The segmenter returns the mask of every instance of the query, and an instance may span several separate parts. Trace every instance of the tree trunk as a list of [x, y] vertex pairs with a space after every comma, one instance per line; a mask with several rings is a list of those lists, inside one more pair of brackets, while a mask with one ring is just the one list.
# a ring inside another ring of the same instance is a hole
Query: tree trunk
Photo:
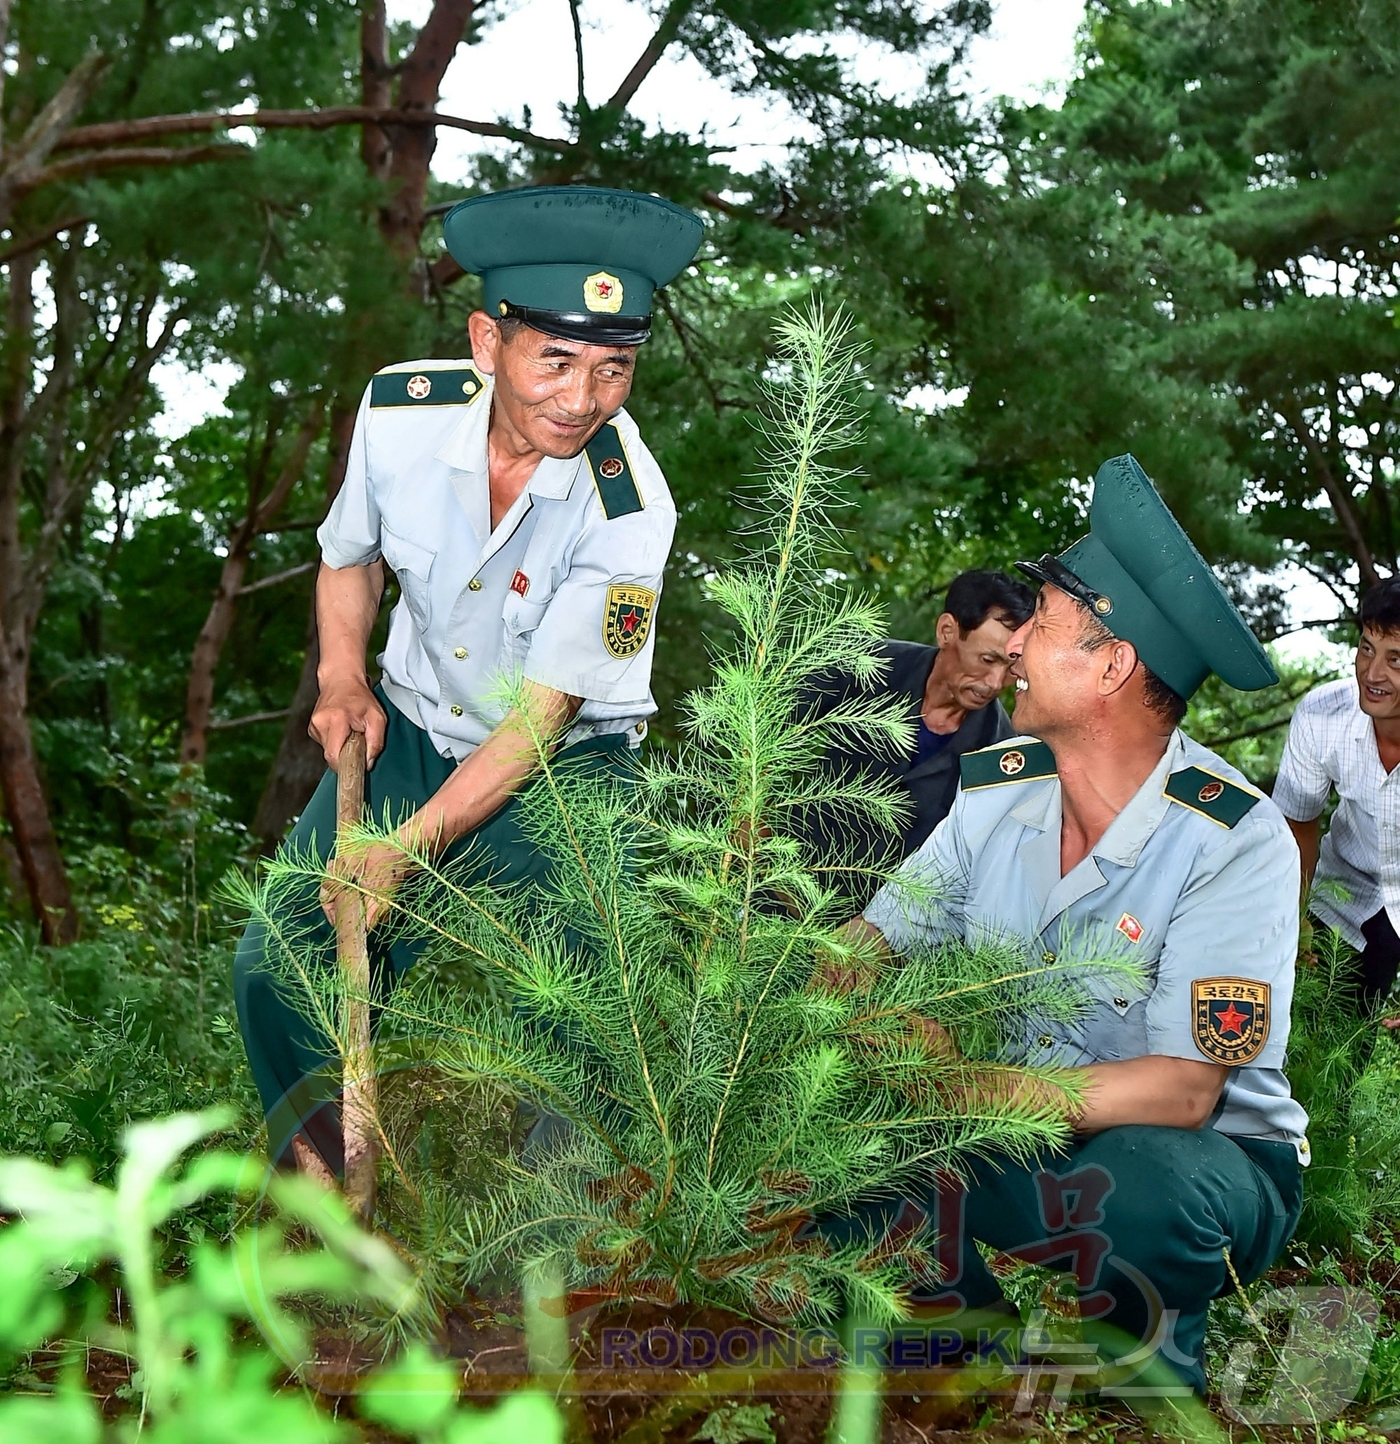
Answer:
[[[424, 219], [423, 208], [431, 161], [436, 145], [436, 130], [432, 127], [386, 127], [389, 149], [387, 158], [366, 134], [364, 154], [372, 174], [388, 182], [392, 193], [378, 214], [381, 232], [391, 249], [406, 262], [416, 262]], [[435, 111], [442, 79], [468, 29], [475, 9], [475, 0], [436, 0], [412, 47], [394, 69], [399, 73], [395, 106], [409, 112]], [[382, 82], [387, 55], [372, 55], [374, 45], [383, 41], [376, 22], [363, 29], [362, 85], [368, 97], [373, 86]]]
[[249, 561], [247, 551], [229, 552], [224, 562], [218, 586], [193, 651], [187, 688], [185, 721], [179, 754], [181, 765], [204, 765], [207, 753], [209, 726], [212, 716], [216, 669], [236, 616], [238, 596]]
[[60, 945], [76, 940], [79, 923], [62, 857], [54, 836], [27, 713], [27, 652], [7, 645], [0, 649], [0, 783], [3, 787], [6, 811], [29, 895], [46, 943]]
[[1313, 464], [1314, 473], [1323, 486], [1358, 569], [1363, 594], [1378, 582], [1379, 576], [1367, 538], [1364, 525], [1344, 473], [1340, 476], [1333, 468], [1318, 438], [1307, 422], [1300, 402], [1292, 401], [1279, 408]]
[[266, 500], [260, 500], [275, 435], [274, 421], [269, 418], [267, 443], [262, 457], [249, 477], [249, 496], [245, 517], [230, 537], [218, 587], [193, 651], [187, 689], [185, 723], [179, 753], [181, 765], [202, 765], [206, 758], [218, 663], [236, 617], [238, 601], [256, 537], [269, 529], [303, 472], [307, 456], [321, 428], [324, 407], [318, 399], [300, 427], [285, 464]]
[[274, 852], [287, 827], [306, 805], [326, 768], [322, 749], [309, 735], [309, 724], [319, 693], [317, 677], [319, 655], [313, 595], [307, 645], [301, 674], [295, 691], [274, 762], [258, 804], [251, 830], [261, 841], [264, 855]]
[[8, 313], [8, 332], [0, 412], [0, 788], [33, 911], [47, 943], [67, 943], [77, 936], [77, 918], [63, 860], [54, 835], [28, 717], [28, 674], [30, 646], [37, 615], [29, 591], [29, 572], [20, 534], [23, 453], [31, 428], [25, 404], [32, 350], [34, 254], [30, 253], [10, 263]]
[[[317, 679], [319, 652], [313, 587], [303, 665], [274, 762], [258, 804], [251, 830], [262, 841], [264, 853], [271, 854], [292, 819], [305, 807], [326, 768], [322, 748], [310, 737], [308, 727], [320, 691]], [[326, 496], [328, 509], [344, 482], [357, 408], [337, 403], [330, 416]]]

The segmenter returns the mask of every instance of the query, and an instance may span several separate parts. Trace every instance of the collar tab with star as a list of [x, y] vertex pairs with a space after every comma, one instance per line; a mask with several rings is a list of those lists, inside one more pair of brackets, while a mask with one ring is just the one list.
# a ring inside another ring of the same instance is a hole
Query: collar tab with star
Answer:
[[372, 409], [468, 405], [476, 401], [485, 389], [485, 381], [475, 368], [465, 365], [446, 367], [421, 364], [389, 368], [376, 374], [371, 381], [370, 404]]
[[1163, 790], [1164, 796], [1228, 829], [1232, 829], [1261, 801], [1260, 796], [1200, 767], [1192, 766], [1170, 774]]
[[1033, 740], [1016, 740], [963, 754], [960, 760], [961, 789], [968, 791], [1015, 782], [1031, 781], [1056, 776], [1056, 766], [1053, 754], [1045, 743]]
[[644, 510], [644, 503], [639, 492], [618, 426], [614, 421], [602, 426], [585, 448], [586, 457], [605, 516], [610, 520]]

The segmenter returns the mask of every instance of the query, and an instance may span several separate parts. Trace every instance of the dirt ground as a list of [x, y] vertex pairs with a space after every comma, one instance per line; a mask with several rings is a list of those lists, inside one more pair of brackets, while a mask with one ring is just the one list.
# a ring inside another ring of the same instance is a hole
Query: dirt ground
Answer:
[[[719, 1312], [634, 1305], [625, 1310], [585, 1309], [570, 1315], [574, 1370], [561, 1389], [571, 1439], [599, 1444], [687, 1444], [696, 1438], [728, 1444], [771, 1438], [778, 1444], [825, 1444], [830, 1429], [838, 1373], [829, 1358], [804, 1358], [789, 1336], [770, 1332], [770, 1356], [751, 1365], [717, 1358], [702, 1368], [670, 1357], [672, 1341], [733, 1339], [758, 1333], [752, 1321]], [[964, 1368], [886, 1370], [882, 1377], [881, 1444], [980, 1444], [1036, 1438], [1086, 1444], [1187, 1438], [1191, 1430], [1120, 1401], [1088, 1404], [1079, 1399], [1054, 1400], [1054, 1370], [1028, 1390], [1024, 1374]], [[486, 1403], [527, 1383], [529, 1375], [524, 1333], [510, 1300], [502, 1307], [466, 1306], [449, 1314], [443, 1345], [461, 1363], [464, 1401]], [[1339, 1420], [1324, 1426], [1252, 1428], [1231, 1420], [1212, 1399], [1210, 1414], [1222, 1440], [1296, 1444], [1301, 1439], [1400, 1442], [1400, 1430], [1381, 1434], [1356, 1421]], [[357, 1378], [373, 1364], [370, 1355], [347, 1340], [323, 1337], [313, 1382], [329, 1402], [354, 1392]], [[617, 1348], [619, 1334], [637, 1346]]]
[[[576, 1309], [568, 1321], [574, 1368], [559, 1389], [572, 1440], [582, 1444], [741, 1444], [748, 1439], [785, 1444], [827, 1444], [838, 1378], [833, 1353], [721, 1311], [634, 1305]], [[1119, 1402], [1055, 1401], [1053, 1370], [1029, 1390], [1023, 1373], [949, 1367], [888, 1369], [882, 1372], [881, 1444], [977, 1444], [1036, 1439], [1091, 1444], [1186, 1438], [1194, 1432]], [[517, 1298], [462, 1306], [448, 1313], [440, 1343], [462, 1369], [462, 1400], [484, 1405], [529, 1383], [529, 1364]], [[360, 1381], [381, 1362], [378, 1348], [341, 1330], [319, 1332], [315, 1360], [305, 1378], [330, 1413], [351, 1418]], [[1228, 1417], [1215, 1399], [1208, 1415], [1222, 1440], [1283, 1444], [1306, 1441], [1400, 1442], [1400, 1430], [1381, 1432], [1362, 1423], [1363, 1410], [1327, 1424], [1251, 1429]], [[134, 1401], [129, 1360], [94, 1347], [87, 1354], [88, 1386], [110, 1420], [131, 1412]], [[1390, 1279], [1366, 1278], [1388, 1314], [1400, 1317], [1399, 1265]], [[39, 1352], [29, 1364], [36, 1383], [54, 1383], [61, 1355]], [[389, 1444], [393, 1436], [366, 1427], [365, 1439]], [[1282, 1269], [1270, 1278], [1283, 1286], [1294, 1280]]]

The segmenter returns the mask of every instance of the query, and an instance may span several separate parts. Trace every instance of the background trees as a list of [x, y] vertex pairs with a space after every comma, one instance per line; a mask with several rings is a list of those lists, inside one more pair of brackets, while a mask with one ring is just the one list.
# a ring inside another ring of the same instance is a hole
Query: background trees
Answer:
[[[308, 615], [315, 526], [339, 483], [352, 412], [373, 369], [412, 354], [456, 355], [477, 285], [442, 254], [436, 215], [470, 188], [578, 180], [656, 190], [701, 210], [709, 228], [700, 263], [666, 294], [632, 407], [670, 478], [682, 515], [660, 623], [657, 737], [670, 736], [670, 702], [705, 674], [700, 597], [745, 517], [727, 500], [731, 481], [754, 466], [752, 410], [776, 307], [814, 286], [850, 308], [868, 345], [858, 382], [867, 433], [834, 567], [873, 588], [904, 635], [927, 627], [955, 570], [1063, 545], [1082, 525], [1087, 480], [1104, 456], [1131, 447], [1264, 624], [1282, 624], [1270, 567], [1294, 559], [1332, 587], [1341, 617], [1366, 579], [1395, 567], [1396, 161], [1396, 0], [1094, 2], [1065, 104], [976, 111], [956, 96], [956, 58], [990, 18], [983, 0], [923, 4], [658, 3], [650, 33], [604, 100], [584, 68], [552, 116], [444, 115], [443, 78], [511, 3], [434, 0], [417, 28], [392, 20], [383, 3], [324, 0], [40, 5], [0, 6], [6, 40], [0, 206], [5, 328], [0, 387], [0, 749], [11, 906], [63, 940], [103, 892], [126, 899], [140, 870], [178, 865], [204, 888], [239, 850], [271, 846], [321, 770], [306, 733], [317, 657]], [[797, 132], [748, 173], [706, 135], [656, 129], [635, 112], [661, 57], [685, 54], [733, 91], [772, 98]], [[151, 370], [164, 358], [239, 375], [224, 412], [173, 436]], [[481, 136], [484, 148], [459, 184], [432, 173], [441, 127]], [[860, 84], [856, 74], [923, 74], [921, 83]], [[67, 878], [82, 863], [78, 903]]]
[[1343, 602], [1396, 566], [1395, 475], [1395, 389], [1400, 350], [1393, 309], [1397, 260], [1397, 73], [1400, 9], [1393, 3], [1134, 6], [1114, 0], [1094, 7], [1092, 59], [1050, 133], [1064, 178], [1108, 189], [1126, 213], [1177, 242], [1158, 287], [1172, 320], [1161, 357], [1164, 371], [1217, 397], [1220, 441], [1258, 532], [1329, 584]]

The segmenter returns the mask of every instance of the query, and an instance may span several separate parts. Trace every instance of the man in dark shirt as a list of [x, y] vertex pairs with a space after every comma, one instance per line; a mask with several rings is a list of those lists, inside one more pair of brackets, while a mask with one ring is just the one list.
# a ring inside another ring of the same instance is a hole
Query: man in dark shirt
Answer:
[[[1007, 683], [1010, 661], [1005, 647], [1010, 637], [1032, 614], [1035, 597], [1027, 585], [1000, 572], [970, 569], [953, 580], [935, 627], [936, 646], [891, 639], [880, 646], [890, 665], [878, 690], [881, 694], [907, 697], [910, 720], [918, 723], [913, 748], [902, 758], [879, 757], [833, 748], [824, 763], [840, 775], [858, 771], [892, 778], [909, 797], [913, 809], [902, 835], [875, 835], [852, 839], [849, 819], [834, 819], [818, 809], [807, 816], [803, 833], [818, 857], [846, 870], [863, 862], [896, 862], [916, 850], [951, 809], [959, 782], [959, 757], [1013, 735], [1009, 720], [996, 696]], [[843, 676], [821, 688], [821, 713], [860, 691], [856, 680]], [[852, 882], [840, 884], [855, 905], [863, 906], [878, 885], [878, 880], [867, 885], [858, 870], [841, 873]]]

